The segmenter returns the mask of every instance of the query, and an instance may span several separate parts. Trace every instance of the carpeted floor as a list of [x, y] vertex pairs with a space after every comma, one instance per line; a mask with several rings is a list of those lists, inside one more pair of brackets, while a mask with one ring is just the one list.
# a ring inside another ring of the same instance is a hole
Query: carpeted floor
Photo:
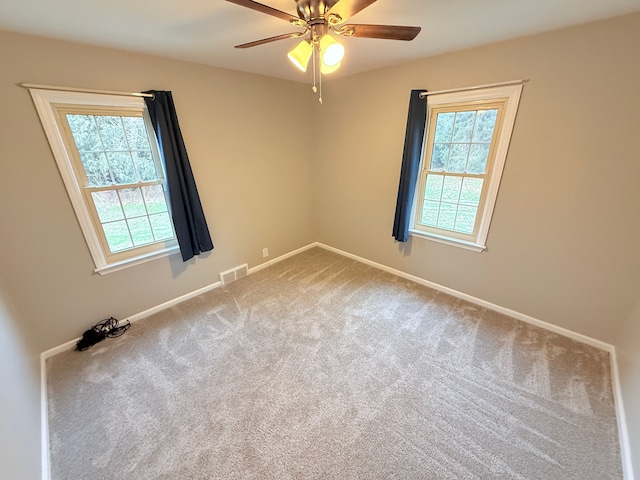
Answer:
[[622, 479], [622, 475], [608, 353], [462, 301], [325, 250], [316, 247], [241, 280], [188, 301], [134, 324], [122, 338], [108, 339], [85, 352], [69, 351], [50, 358], [47, 364], [52, 480], [98, 479], [457, 479]]

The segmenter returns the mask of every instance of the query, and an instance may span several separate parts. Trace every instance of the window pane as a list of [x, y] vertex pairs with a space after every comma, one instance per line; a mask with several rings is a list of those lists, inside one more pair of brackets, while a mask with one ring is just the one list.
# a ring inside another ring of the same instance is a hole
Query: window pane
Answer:
[[[466, 234], [473, 234], [477, 213], [482, 195], [484, 179], [466, 175], [486, 175], [492, 139], [497, 119], [498, 109], [484, 110], [476, 110], [472, 105], [470, 110], [437, 114], [430, 163], [424, 189], [424, 196], [421, 214], [421, 224]], [[446, 176], [433, 172], [447, 172]]]
[[435, 142], [444, 142], [446, 143], [451, 142], [452, 131], [455, 117], [455, 112], [450, 113], [438, 113], [436, 119]]
[[448, 203], [441, 203], [437, 226], [439, 228], [453, 230], [455, 222], [456, 215], [457, 205]]
[[128, 150], [129, 148], [124, 132], [122, 124], [121, 117], [117, 116], [95, 116], [99, 131], [105, 150]]
[[130, 149], [149, 150], [150, 148], [146, 128], [142, 117], [122, 117], [122, 120]]
[[460, 173], [464, 172], [466, 167], [467, 159], [469, 152], [469, 144], [452, 144], [451, 147], [451, 151], [446, 169], [447, 172]]
[[171, 223], [171, 220], [167, 212], [164, 213], [156, 214], [149, 217], [154, 236], [156, 241], [164, 240], [168, 239], [173, 238], [174, 235]]
[[489, 154], [490, 144], [472, 144], [470, 148], [469, 159], [466, 169], [467, 172], [476, 174], [485, 173], [488, 156]]
[[114, 180], [116, 184], [120, 184], [137, 183], [137, 178], [135, 172], [131, 155], [129, 152], [109, 152], [107, 155], [110, 166], [113, 173]]
[[481, 197], [482, 187], [484, 180], [480, 178], [464, 178], [462, 185], [459, 203], [467, 205], [475, 206], [479, 205], [480, 197]]
[[140, 189], [139, 188], [120, 189], [118, 192], [124, 211], [126, 217], [129, 218], [143, 216], [147, 214], [145, 206]]
[[491, 110], [481, 110], [477, 112], [476, 124], [473, 136], [473, 142], [484, 143], [490, 143], [492, 139], [498, 111], [496, 108]]
[[92, 196], [100, 221], [103, 223], [124, 219], [123, 213], [117, 193], [114, 191], [101, 191], [97, 192], [92, 192]]
[[135, 151], [131, 152], [134, 160], [137, 171], [141, 181], [152, 181], [158, 179], [158, 175], [155, 163], [152, 158], [151, 153], [148, 149], [147, 151]]
[[455, 123], [452, 141], [455, 142], [470, 142], [474, 124], [475, 116], [476, 111], [468, 111], [464, 112], [457, 112], [455, 118]]
[[151, 185], [149, 186], [142, 187], [142, 191], [146, 205], [147, 210], [150, 214], [164, 212], [168, 210], [167, 208], [163, 186], [159, 185]]
[[148, 217], [144, 216], [127, 220], [133, 241], [136, 246], [137, 246], [153, 242], [154, 240], [149, 221]]
[[445, 202], [458, 203], [462, 182], [462, 177], [458, 177], [446, 176], [444, 180], [442, 197], [442, 201]]
[[449, 144], [436, 143], [433, 147], [432, 155], [430, 165], [430, 170], [435, 171], [443, 171], [447, 162], [449, 154], [450, 146]]
[[149, 140], [143, 117], [133, 116], [118, 116], [84, 115], [67, 114], [68, 122], [88, 180], [87, 185], [96, 187], [114, 184], [120, 185], [125, 184], [158, 180], [161, 176], [151, 152]]
[[459, 205], [455, 225], [455, 230], [461, 233], [472, 234], [477, 210], [477, 207]]
[[440, 202], [428, 201], [423, 202], [422, 223], [429, 226], [436, 226], [437, 224], [439, 210], [440, 206]]
[[80, 156], [86, 175], [87, 181], [87, 185], [93, 187], [110, 185], [113, 183], [111, 177], [108, 164], [104, 153], [100, 152], [80, 152]]
[[115, 222], [103, 224], [103, 229], [110, 249], [112, 253], [133, 247], [133, 243], [125, 221], [118, 221]]
[[440, 201], [441, 197], [444, 177], [443, 175], [435, 175], [429, 174], [426, 179], [425, 192], [424, 199], [429, 200]]
[[66, 117], [74, 139], [77, 148], [80, 152], [85, 151], [96, 151], [102, 150], [102, 145], [93, 116], [87, 115], [81, 115], [67, 114]]

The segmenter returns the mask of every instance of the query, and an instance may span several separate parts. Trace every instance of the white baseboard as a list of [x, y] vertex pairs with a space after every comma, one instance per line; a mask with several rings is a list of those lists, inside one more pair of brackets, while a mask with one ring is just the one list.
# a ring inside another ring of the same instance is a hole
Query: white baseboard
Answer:
[[[223, 284], [219, 281], [206, 286], [173, 299], [128, 317], [124, 319], [134, 323], [149, 316], [207, 292], [220, 287]], [[283, 260], [319, 245], [316, 241], [310, 244], [248, 269], [249, 274], [257, 272]], [[82, 337], [78, 337], [41, 353], [41, 359], [45, 362], [49, 358], [57, 354], [74, 348], [77, 342]]]
[[[613, 345], [555, 325], [450, 288], [367, 259], [319, 242], [315, 242], [248, 269], [248, 274], [253, 274], [270, 266], [314, 247], [319, 247], [366, 264], [417, 283], [511, 317], [609, 352], [611, 357], [613, 390], [620, 442], [624, 476], [624, 480], [634, 480], [629, 441], [619, 379], [616, 352]], [[73, 348], [80, 337], [48, 350], [41, 354], [42, 448], [42, 480], [50, 480], [50, 473], [47, 398], [46, 389], [46, 361], [49, 357]], [[128, 317], [129, 321], [133, 323], [172, 306], [200, 295], [221, 286], [221, 281], [209, 285]]]
[[[41, 435], [42, 453], [41, 457], [42, 467], [42, 480], [50, 480], [51, 476], [50, 471], [48, 414], [47, 383], [46, 363], [47, 359], [59, 353], [73, 349], [81, 337], [77, 337], [61, 345], [52, 348], [45, 351], [40, 354], [41, 396]], [[133, 323], [180, 303], [217, 288], [221, 286], [221, 282], [216, 282], [138, 313], [131, 316], [126, 319]], [[256, 266], [247, 270], [249, 274], [257, 272], [285, 259], [319, 245], [315, 242], [305, 246]]]
[[[41, 381], [41, 445], [42, 450], [41, 455], [41, 462], [42, 480], [50, 480], [51, 476], [50, 463], [50, 451], [48, 417], [47, 376], [46, 363], [47, 359], [57, 354], [74, 348], [77, 342], [82, 337], [78, 337], [63, 344], [41, 353], [40, 357]], [[209, 285], [166, 302], [126, 318], [132, 323], [136, 322], [153, 314], [187, 300], [219, 287], [222, 283], [216, 282]]]
[[624, 478], [626, 480], [634, 480], [634, 476], [631, 458], [631, 453], [626, 420], [620, 385], [616, 351], [613, 345], [538, 319], [522, 313], [478, 298], [450, 288], [364, 258], [324, 244], [316, 242], [317, 246], [412, 281], [486, 308], [509, 316], [514, 318], [600, 349], [607, 351], [610, 355], [612, 375], [612, 385], [619, 437]]
[[[221, 286], [221, 282], [216, 282], [194, 291], [168, 301], [133, 315], [124, 319], [134, 323], [153, 314], [195, 297], [212, 290]], [[41, 353], [41, 358], [45, 361], [49, 358], [57, 354], [74, 348], [76, 344], [82, 337], [78, 337], [58, 346]]]
[[601, 341], [546, 322], [516, 311], [478, 298], [442, 285], [427, 280], [367, 259], [324, 244], [318, 243], [320, 247], [385, 271], [428, 287], [497, 312], [501, 313], [534, 325], [606, 351], [612, 352], [614, 348], [613, 345]]
[[623, 398], [622, 394], [617, 357], [617, 353], [614, 349], [611, 353], [611, 359], [613, 391], [620, 445], [621, 456], [623, 465], [623, 476], [624, 480], [634, 480], [634, 475], [629, 437]]
[[40, 357], [40, 373], [41, 413], [41, 464], [42, 480], [50, 480], [51, 477], [49, 451], [50, 451], [49, 436], [48, 413], [47, 386], [46, 358], [42, 355]]
[[290, 252], [258, 265], [249, 269], [248, 272], [250, 274], [257, 272], [270, 266], [281, 261], [286, 259], [317, 246], [323, 246], [317, 242], [314, 242]]
[[138, 321], [161, 311], [193, 298], [210, 291], [220, 287], [222, 282], [218, 281], [211, 284], [168, 301], [161, 304], [138, 313], [127, 318], [132, 324]]

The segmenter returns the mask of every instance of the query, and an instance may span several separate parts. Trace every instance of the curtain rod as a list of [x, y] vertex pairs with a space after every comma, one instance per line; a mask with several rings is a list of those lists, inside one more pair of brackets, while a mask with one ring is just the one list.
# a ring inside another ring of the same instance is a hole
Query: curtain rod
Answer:
[[530, 79], [519, 79], [521, 80], [516, 80], [497, 83], [488, 84], [469, 87], [464, 87], [452, 89], [443, 90], [428, 92], [423, 92], [419, 94], [420, 99], [432, 95], [458, 92], [467, 91], [488, 88], [500, 87], [501, 86], [514, 85], [527, 83]]
[[79, 88], [63, 87], [47, 85], [36, 84], [26, 83], [21, 83], [20, 86], [27, 88], [32, 88], [62, 91], [99, 94], [112, 95], [128, 96], [143, 97], [152, 98], [155, 96], [152, 94], [143, 93], [135, 92], [124, 92], [103, 90], [87, 89]]

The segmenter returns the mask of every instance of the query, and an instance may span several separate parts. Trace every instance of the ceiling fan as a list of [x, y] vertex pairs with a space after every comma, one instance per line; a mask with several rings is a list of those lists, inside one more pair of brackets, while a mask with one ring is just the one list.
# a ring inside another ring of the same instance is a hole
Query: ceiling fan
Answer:
[[354, 37], [411, 41], [420, 33], [421, 27], [382, 25], [354, 24], [343, 24], [350, 18], [375, 2], [377, 0], [295, 0], [298, 17], [251, 0], [226, 0], [226, 1], [285, 20], [291, 25], [305, 29], [234, 46], [243, 49], [291, 38], [304, 38], [295, 48], [288, 52], [289, 59], [301, 70], [306, 72], [310, 60], [313, 56], [314, 81], [313, 90], [316, 91], [316, 69], [319, 70], [320, 86], [321, 84], [321, 75], [332, 73], [340, 67], [345, 48], [331, 35]]

